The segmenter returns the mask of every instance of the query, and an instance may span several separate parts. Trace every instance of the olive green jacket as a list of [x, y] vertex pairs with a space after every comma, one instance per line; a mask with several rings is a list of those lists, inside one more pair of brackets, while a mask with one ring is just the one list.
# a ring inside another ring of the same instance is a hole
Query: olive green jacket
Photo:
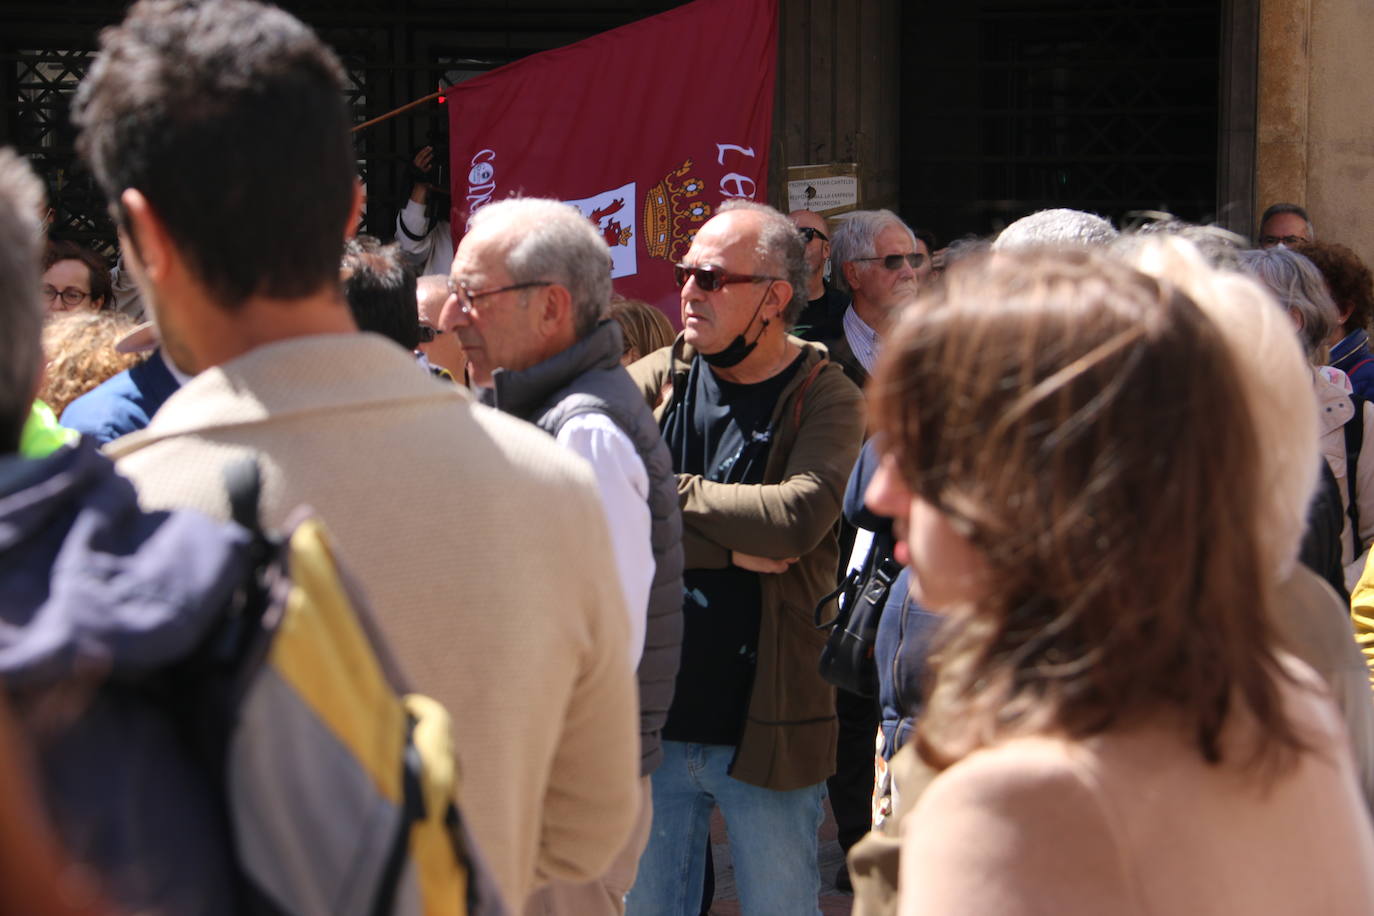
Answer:
[[[833, 689], [818, 674], [818, 659], [827, 634], [813, 627], [813, 610], [819, 599], [834, 588], [838, 563], [836, 534], [843, 492], [862, 441], [865, 420], [863, 396], [821, 346], [792, 338], [804, 351], [800, 368], [781, 394], [772, 416], [773, 437], [762, 485], [722, 484], [694, 475], [678, 474], [686, 568], [724, 568], [731, 563], [731, 550], [778, 559], [800, 557], [785, 573], [761, 575], [762, 599], [757, 668], [745, 726], [730, 774], [739, 780], [770, 789], [789, 790], [819, 783], [834, 771], [837, 730]], [[686, 379], [694, 351], [680, 338], [673, 344], [641, 359], [628, 370], [659, 420]]]

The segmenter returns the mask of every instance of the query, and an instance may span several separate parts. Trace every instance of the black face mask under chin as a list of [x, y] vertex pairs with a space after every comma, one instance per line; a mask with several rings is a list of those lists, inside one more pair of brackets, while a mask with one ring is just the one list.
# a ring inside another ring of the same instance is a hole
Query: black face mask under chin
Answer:
[[744, 335], [757, 317], [763, 303], [772, 285], [771, 281], [746, 327], [723, 349], [712, 354], [700, 353], [701, 358], [709, 365], [716, 368], [731, 368], [739, 364], [754, 351], [769, 323], [767, 319], [762, 322], [759, 332], [753, 342], [747, 343]]

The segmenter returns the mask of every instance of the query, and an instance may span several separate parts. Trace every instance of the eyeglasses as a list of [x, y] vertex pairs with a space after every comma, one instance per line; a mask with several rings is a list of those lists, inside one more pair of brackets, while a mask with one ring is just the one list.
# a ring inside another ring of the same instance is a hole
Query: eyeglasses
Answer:
[[829, 241], [829, 237], [819, 230], [809, 227], [799, 227], [798, 232], [802, 237], [805, 244], [809, 244], [813, 240], [818, 237], [824, 241]]
[[471, 312], [475, 303], [479, 299], [506, 292], [553, 285], [553, 281], [530, 281], [482, 291], [472, 292], [464, 285], [460, 284], [454, 285], [451, 280], [449, 286], [451, 296], [456, 296], [461, 310], [466, 314]]
[[435, 328], [424, 325], [418, 326], [418, 339], [419, 343], [429, 343], [445, 332]]
[[713, 292], [727, 285], [746, 282], [778, 281], [782, 278], [763, 275], [730, 274], [707, 267], [695, 267], [679, 264], [673, 266], [675, 283], [681, 288], [685, 287], [689, 279], [695, 279], [698, 286], [703, 292]]
[[1309, 242], [1307, 238], [1300, 236], [1291, 235], [1281, 236], [1264, 235], [1259, 238], [1260, 246], [1264, 248], [1274, 247], [1280, 244], [1288, 246]]
[[42, 293], [45, 301], [50, 304], [60, 298], [64, 309], [73, 309], [89, 297], [89, 293], [74, 287], [67, 287], [60, 291], [50, 285], [45, 284], [42, 288]]
[[886, 270], [893, 271], [899, 270], [904, 263], [914, 269], [920, 268], [926, 262], [926, 257], [923, 253], [913, 252], [904, 254], [893, 254], [882, 257], [873, 257], [857, 258], [853, 260], [864, 262], [879, 261]]

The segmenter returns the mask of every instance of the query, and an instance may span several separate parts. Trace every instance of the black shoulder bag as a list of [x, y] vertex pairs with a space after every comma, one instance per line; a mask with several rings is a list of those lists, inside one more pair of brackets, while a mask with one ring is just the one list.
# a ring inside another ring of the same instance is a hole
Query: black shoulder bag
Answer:
[[[890, 557], [875, 557], [876, 542], [863, 565], [851, 571], [836, 589], [821, 599], [813, 613], [816, 629], [830, 629], [830, 634], [820, 656], [819, 672], [826, 681], [847, 691], [868, 697], [878, 694], [878, 675], [874, 652], [877, 630], [892, 585], [902, 568]], [[821, 623], [825, 606], [839, 598], [839, 611], [831, 621]]]

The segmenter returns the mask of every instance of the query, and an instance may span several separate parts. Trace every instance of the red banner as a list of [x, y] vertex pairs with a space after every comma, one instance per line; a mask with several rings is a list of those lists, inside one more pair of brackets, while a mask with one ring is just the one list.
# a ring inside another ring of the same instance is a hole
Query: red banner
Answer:
[[679, 324], [678, 298], [670, 267], [684, 257], [695, 231], [728, 197], [767, 199], [767, 173], [776, 68], [777, 0], [698, 0], [673, 10], [554, 50], [525, 58], [448, 89], [455, 250], [471, 212], [489, 202], [516, 195], [559, 198], [577, 206], [601, 229], [613, 255], [613, 276], [617, 292], [655, 304]]

